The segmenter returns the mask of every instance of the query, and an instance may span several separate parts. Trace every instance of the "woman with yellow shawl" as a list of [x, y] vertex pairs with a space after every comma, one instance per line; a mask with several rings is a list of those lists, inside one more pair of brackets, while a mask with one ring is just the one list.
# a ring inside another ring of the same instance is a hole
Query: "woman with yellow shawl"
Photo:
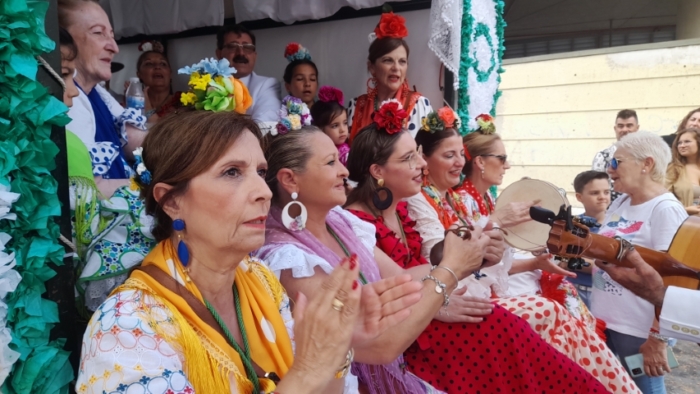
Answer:
[[[388, 280], [373, 286], [357, 286], [358, 263], [349, 258], [324, 284], [319, 294], [309, 301], [302, 295], [297, 298], [295, 310], [296, 325], [290, 313], [290, 301], [276, 277], [258, 260], [249, 257], [249, 253], [263, 245], [271, 193], [264, 180], [266, 164], [259, 142], [260, 130], [251, 118], [233, 112], [192, 111], [176, 114], [162, 120], [150, 131], [141, 150], [136, 151], [138, 183], [147, 213], [156, 218], [152, 233], [159, 243], [124, 283], [95, 312], [85, 333], [76, 389], [78, 393], [115, 393], [130, 392], [153, 393], [353, 393], [353, 378], [349, 371], [353, 353], [349, 346], [375, 337], [409, 316], [408, 307], [417, 302], [419, 288], [406, 277]], [[360, 331], [355, 326], [359, 310], [374, 316], [369, 319], [363, 315]]]

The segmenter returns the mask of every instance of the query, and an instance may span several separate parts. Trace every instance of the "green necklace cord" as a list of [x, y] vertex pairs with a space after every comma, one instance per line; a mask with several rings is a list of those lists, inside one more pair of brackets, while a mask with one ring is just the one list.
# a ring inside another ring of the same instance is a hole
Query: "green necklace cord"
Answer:
[[[351, 254], [345, 245], [339, 237], [331, 227], [327, 224], [326, 225], [327, 231], [331, 234], [336, 241], [341, 247], [346, 257], [350, 257], [352, 255]], [[362, 272], [360, 271], [359, 275], [361, 283], [365, 286], [368, 282]]]
[[242, 316], [241, 309], [237, 287], [234, 284], [233, 288], [234, 296], [234, 300], [238, 323], [240, 329], [244, 347], [244, 350], [242, 350], [227, 327], [220, 316], [210, 303], [206, 300], [204, 300], [206, 306], [212, 314], [224, 333], [228, 341], [240, 356], [244, 365], [247, 376], [251, 381], [254, 387], [253, 393], [260, 393], [260, 384], [252, 362], [249, 345]]

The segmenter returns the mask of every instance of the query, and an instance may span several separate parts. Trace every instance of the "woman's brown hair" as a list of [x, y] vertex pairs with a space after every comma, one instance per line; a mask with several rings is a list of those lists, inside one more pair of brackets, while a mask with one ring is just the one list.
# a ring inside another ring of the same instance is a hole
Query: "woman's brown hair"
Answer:
[[[677, 135], [682, 131], [686, 129], [686, 125], [688, 121], [692, 115], [698, 112], [700, 112], [700, 108], [696, 108], [688, 113], [682, 120], [679, 124], [678, 126], [675, 134]], [[674, 143], [674, 147], [676, 146]]]
[[[690, 128], [684, 128], [677, 133], [672, 145], [672, 160], [668, 167], [666, 175], [666, 187], [675, 194], [678, 199], [682, 202], [684, 206], [690, 206], [693, 202], [693, 187], [686, 173], [685, 167], [687, 160], [685, 157], [681, 156], [678, 150], [678, 144], [681, 137], [686, 134], [691, 134], [700, 148], [700, 129]], [[693, 111], [686, 117], [689, 118], [696, 111]]]
[[404, 47], [408, 58], [410, 51], [408, 44], [403, 39], [397, 38], [392, 38], [386, 37], [384, 38], [376, 39], [370, 44], [369, 50], [368, 61], [373, 64], [380, 58], [385, 55], [393, 51], [402, 45]]
[[480, 131], [475, 131], [463, 137], [463, 141], [465, 152], [465, 156], [466, 160], [462, 172], [466, 177], [470, 177], [474, 168], [473, 167], [473, 159], [479, 156], [490, 154], [494, 144], [494, 142], [501, 139], [501, 138], [497, 133], [485, 134]]
[[381, 166], [385, 165], [392, 154], [393, 154], [396, 143], [405, 131], [399, 133], [391, 134], [377, 128], [376, 123], [373, 123], [360, 130], [358, 134], [353, 141], [353, 145], [348, 157], [347, 164], [347, 168], [349, 172], [349, 179], [358, 183], [356, 187], [349, 193], [345, 207], [357, 202], [364, 203], [371, 203], [372, 197], [378, 186], [376, 182], [370, 173], [370, 167], [374, 164]]
[[275, 135], [267, 134], [263, 140], [263, 151], [268, 164], [267, 174], [265, 179], [268, 186], [271, 190], [273, 194], [273, 203], [279, 198], [279, 187], [277, 178], [277, 174], [281, 169], [286, 168], [290, 169], [296, 173], [302, 173], [306, 170], [306, 166], [312, 154], [312, 150], [309, 141], [310, 136], [315, 133], [323, 133], [317, 126], [305, 126], [300, 130], [291, 131], [282, 135]]
[[[143, 143], [143, 162], [152, 178], [149, 184], [145, 184], [136, 178], [141, 190], [141, 196], [145, 201], [146, 213], [156, 218], [152, 233], [158, 241], [169, 238], [172, 233], [172, 220], [161, 207], [170, 199], [185, 193], [191, 180], [206, 171], [220, 159], [246, 130], [250, 131], [260, 140], [261, 131], [251, 117], [233, 112], [184, 111], [162, 119], [150, 130]], [[172, 186], [171, 190], [163, 196], [159, 202], [154, 199], [153, 190], [156, 183], [164, 183]]]

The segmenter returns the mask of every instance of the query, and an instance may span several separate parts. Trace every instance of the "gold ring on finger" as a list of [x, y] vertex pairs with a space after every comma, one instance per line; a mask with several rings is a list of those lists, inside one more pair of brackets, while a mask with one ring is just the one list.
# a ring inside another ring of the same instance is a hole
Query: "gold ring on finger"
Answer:
[[344, 304], [343, 302], [336, 298], [334, 298], [332, 304], [332, 308], [337, 311], [342, 311]]

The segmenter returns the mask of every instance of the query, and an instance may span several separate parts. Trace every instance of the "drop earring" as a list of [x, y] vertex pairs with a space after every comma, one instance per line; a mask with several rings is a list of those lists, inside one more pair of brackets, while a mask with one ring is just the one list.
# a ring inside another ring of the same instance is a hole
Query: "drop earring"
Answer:
[[481, 171], [481, 178], [484, 179], [484, 175], [485, 171], [483, 168]]
[[[372, 196], [372, 200], [373, 204], [378, 210], [383, 211], [389, 208], [393, 201], [393, 195], [390, 189], [384, 187], [384, 179], [380, 179], [377, 181], [378, 187], [375, 191]], [[382, 194], [384, 194], [384, 198], [382, 198]]]
[[190, 259], [190, 255], [187, 246], [184, 241], [182, 234], [185, 228], [185, 222], [181, 219], [174, 220], [172, 225], [173, 229], [177, 232], [178, 239], [177, 252], [178, 258], [183, 266], [183, 267], [187, 267], [189, 263]]
[[[285, 205], [282, 212], [282, 221], [284, 226], [288, 229], [292, 231], [300, 231], [304, 230], [307, 219], [307, 211], [305, 206], [301, 202], [297, 201], [298, 195], [296, 191], [291, 194], [292, 201]], [[289, 213], [290, 208], [295, 205], [298, 205], [300, 209], [300, 213], [294, 218], [291, 217]]]

